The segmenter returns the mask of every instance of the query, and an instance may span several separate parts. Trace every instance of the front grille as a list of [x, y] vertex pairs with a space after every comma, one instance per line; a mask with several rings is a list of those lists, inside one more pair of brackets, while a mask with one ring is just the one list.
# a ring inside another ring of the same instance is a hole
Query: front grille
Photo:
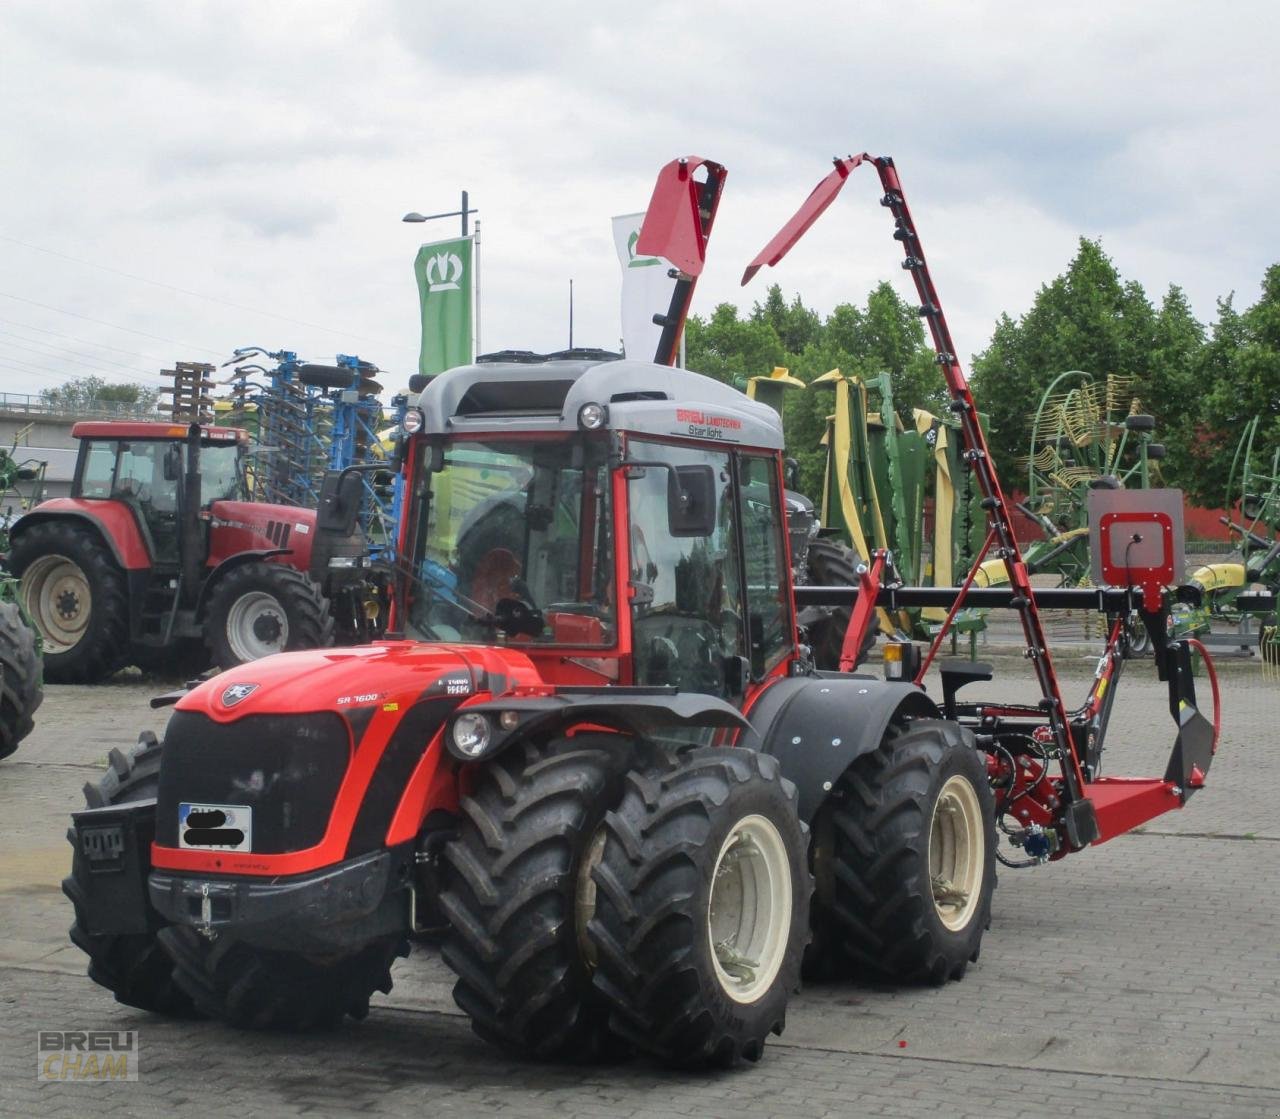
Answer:
[[165, 732], [158, 797], [156, 840], [161, 846], [178, 847], [178, 810], [181, 803], [249, 806], [252, 810], [252, 852], [278, 855], [316, 845], [324, 835], [339, 787], [345, 775], [352, 753], [351, 735], [344, 719], [331, 711], [299, 715], [256, 715], [221, 724], [198, 712], [175, 711]]

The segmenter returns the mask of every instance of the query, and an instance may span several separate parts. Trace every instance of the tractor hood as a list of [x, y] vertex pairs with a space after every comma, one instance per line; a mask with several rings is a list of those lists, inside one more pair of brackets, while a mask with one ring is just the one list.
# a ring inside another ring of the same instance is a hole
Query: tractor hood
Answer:
[[206, 515], [210, 528], [208, 566], [214, 567], [227, 558], [249, 551], [279, 550], [289, 554], [289, 565], [305, 571], [309, 566], [317, 516], [314, 510], [274, 504], [226, 500], [213, 502]]
[[356, 648], [278, 654], [218, 675], [181, 698], [165, 732], [151, 863], [157, 868], [215, 874], [288, 875], [312, 873], [412, 838], [425, 815], [433, 809], [458, 810], [454, 764], [437, 744], [449, 715], [463, 702], [513, 692], [541, 694], [533, 664], [521, 653], [501, 649], [399, 642]]
[[430, 644], [401, 641], [349, 648], [281, 653], [225, 671], [183, 696], [176, 706], [177, 711], [197, 711], [220, 723], [255, 715], [331, 711], [342, 713], [370, 707], [390, 712], [411, 704], [427, 690], [463, 697], [486, 693], [495, 696], [543, 689], [535, 666], [523, 653], [505, 648]]

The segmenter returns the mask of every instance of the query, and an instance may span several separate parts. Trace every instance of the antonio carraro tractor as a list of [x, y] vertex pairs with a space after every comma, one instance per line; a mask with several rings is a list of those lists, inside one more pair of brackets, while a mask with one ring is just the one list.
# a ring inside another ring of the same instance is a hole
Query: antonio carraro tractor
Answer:
[[[713, 380], [669, 366], [725, 174], [716, 164], [679, 160], [661, 173], [639, 250], [674, 262], [678, 286], [658, 362], [577, 358], [464, 366], [435, 377], [412, 401], [402, 453], [405, 502], [388, 639], [364, 647], [283, 653], [232, 669], [178, 696], [162, 741], [145, 734], [131, 757], [118, 752], [73, 823], [72, 938], [90, 957], [90, 975], [125, 1003], [164, 1014], [207, 1014], [244, 1027], [309, 1027], [362, 1016], [412, 942], [441, 941], [458, 1002], [482, 1037], [525, 1055], [579, 1059], [636, 1049], [681, 1066], [758, 1060], [769, 1033], [779, 1033], [802, 970], [940, 984], [963, 976], [989, 924], [997, 863], [1028, 866], [1063, 858], [1184, 804], [1206, 778], [1217, 734], [1196, 704], [1189, 643], [1167, 640], [1178, 527], [1169, 502], [1102, 509], [1095, 520], [1106, 585], [1039, 596], [1031, 586], [892, 160], [844, 159], [748, 271], [778, 260], [862, 161], [875, 166], [919, 291], [990, 521], [987, 546], [1010, 570], [1006, 588], [897, 586], [886, 554], [869, 556], [856, 588], [793, 587], [784, 514], [782, 432], [776, 412]], [[1043, 700], [1037, 705], [957, 701], [960, 686], [991, 677], [985, 666], [944, 664], [940, 700], [921, 686], [934, 651], [890, 643], [886, 678], [851, 673], [877, 606], [940, 605], [954, 612], [965, 603], [1018, 610]], [[1102, 776], [1105, 731], [1127, 651], [1126, 623], [1135, 610], [1149, 628], [1178, 729], [1164, 777], [1134, 780]], [[1065, 706], [1037, 609], [1066, 602], [1092, 605], [1110, 619], [1110, 638], [1082, 707]], [[853, 605], [841, 671], [817, 671], [795, 623], [797, 603]], [[317, 533], [349, 534], [358, 479], [330, 479]]]

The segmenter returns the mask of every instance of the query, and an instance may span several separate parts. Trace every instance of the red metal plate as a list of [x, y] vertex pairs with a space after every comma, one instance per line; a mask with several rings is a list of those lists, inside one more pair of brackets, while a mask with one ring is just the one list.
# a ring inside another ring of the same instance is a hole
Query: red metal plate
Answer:
[[835, 160], [835, 169], [818, 184], [793, 216], [746, 268], [741, 283], [746, 285], [763, 265], [775, 266], [833, 201], [839, 193], [852, 170], [865, 160], [872, 159], [866, 152], [856, 156]]
[[709, 169], [719, 166], [697, 157], [690, 157], [671, 161], [660, 170], [636, 246], [637, 254], [663, 258], [691, 277], [700, 275], [705, 262], [706, 244], [698, 211], [698, 183], [694, 178], [694, 171], [705, 163]]

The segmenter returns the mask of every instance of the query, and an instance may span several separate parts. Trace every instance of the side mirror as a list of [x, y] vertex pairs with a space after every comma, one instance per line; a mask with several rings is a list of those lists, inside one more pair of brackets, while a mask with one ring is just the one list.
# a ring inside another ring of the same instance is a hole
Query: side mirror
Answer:
[[667, 507], [668, 530], [672, 537], [708, 537], [714, 532], [716, 525], [715, 471], [709, 464], [678, 466], [668, 472]]
[[181, 479], [182, 469], [181, 451], [179, 445], [171, 444], [165, 452], [163, 460], [163, 479], [167, 482], [176, 482]]
[[783, 469], [784, 479], [784, 484], [787, 490], [799, 490], [800, 468], [798, 460], [793, 457], [787, 457], [784, 461]]
[[317, 511], [317, 531], [335, 533], [341, 536], [350, 536], [355, 532], [360, 503], [362, 482], [359, 473], [326, 472], [323, 481]]

